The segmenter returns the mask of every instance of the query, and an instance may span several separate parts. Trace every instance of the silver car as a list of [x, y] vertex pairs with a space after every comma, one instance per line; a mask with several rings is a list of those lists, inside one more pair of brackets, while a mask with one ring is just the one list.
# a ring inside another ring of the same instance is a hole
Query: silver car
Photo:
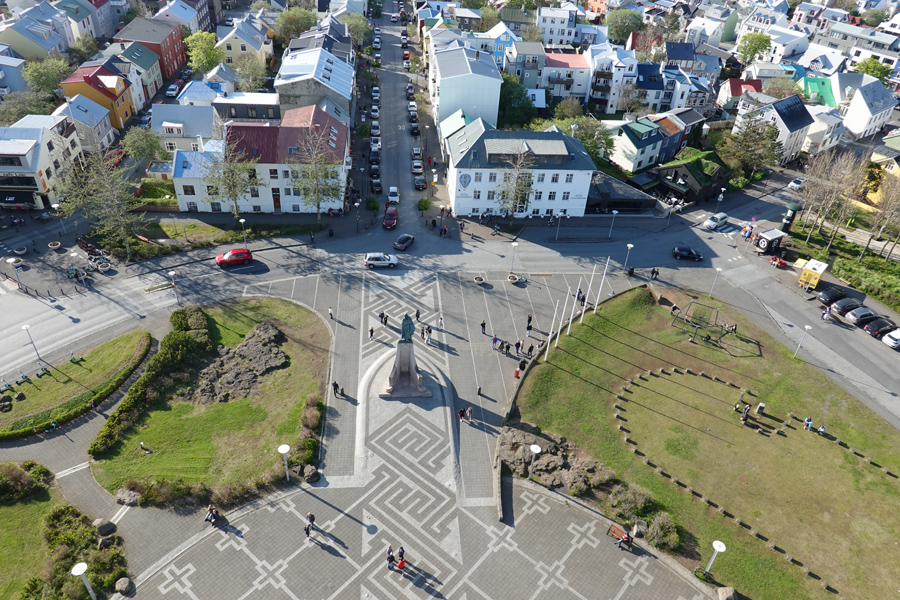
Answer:
[[390, 255], [379, 252], [374, 252], [370, 253], [367, 253], [364, 260], [364, 264], [370, 269], [381, 267], [395, 268], [399, 262], [397, 257], [394, 255]]

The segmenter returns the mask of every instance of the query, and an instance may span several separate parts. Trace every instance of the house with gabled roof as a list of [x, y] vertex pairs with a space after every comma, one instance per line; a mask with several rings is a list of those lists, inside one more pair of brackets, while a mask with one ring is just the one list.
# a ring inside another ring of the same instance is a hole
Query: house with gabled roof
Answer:
[[316, 104], [325, 98], [329, 98], [344, 111], [349, 112], [354, 104], [355, 72], [351, 66], [320, 47], [293, 52], [283, 57], [282, 62], [274, 83], [275, 89], [279, 96], [283, 110]]
[[826, 30], [829, 24], [841, 22], [845, 23], [849, 21], [849, 13], [844, 10], [810, 2], [801, 2], [794, 10], [793, 16], [791, 20], [791, 25], [811, 37], [817, 33]]
[[267, 67], [274, 54], [272, 40], [265, 29], [252, 22], [249, 18], [235, 20], [232, 29], [217, 41], [216, 46], [224, 52], [224, 62], [229, 65], [236, 64], [238, 60], [246, 56], [253, 56], [262, 67]]
[[542, 72], [546, 58], [546, 53], [542, 44], [538, 42], [516, 41], [506, 49], [502, 66], [504, 72], [516, 75], [522, 85], [527, 89], [538, 88], [540, 81], [538, 74]]
[[604, 44], [593, 45], [584, 52], [591, 69], [591, 81], [590, 98], [597, 103], [599, 110], [607, 114], [614, 114], [618, 109], [619, 98], [624, 86], [630, 86], [636, 81], [638, 73], [638, 63], [635, 50], [628, 50], [604, 42]]
[[173, 153], [177, 150], [199, 150], [203, 140], [222, 139], [224, 121], [211, 105], [160, 104], [154, 106], [151, 129], [160, 136], [162, 145], [168, 152]]
[[176, 23], [189, 29], [193, 34], [203, 30], [200, 23], [200, 16], [197, 10], [183, 0], [168, 0], [152, 18], [155, 20], [163, 20]]
[[160, 67], [163, 80], [168, 80], [176, 76], [186, 61], [186, 57], [180, 25], [161, 20], [157, 21], [138, 17], [134, 19], [114, 36], [114, 44], [118, 44], [120, 50], [124, 50], [130, 42], [138, 42], [159, 56]]
[[809, 129], [815, 122], [799, 96], [795, 95], [779, 100], [760, 94], [754, 106], [745, 103], [747, 97], [754, 92], [746, 92], [739, 105], [739, 111], [732, 132], [737, 134], [752, 115], [757, 115], [765, 121], [771, 123], [778, 131], [776, 142], [780, 143], [782, 148], [782, 156], [779, 164], [783, 165], [798, 158], [802, 149]]
[[807, 96], [812, 101], [820, 102], [828, 106], [838, 108], [848, 133], [855, 138], [867, 137], [876, 133], [885, 126], [891, 116], [896, 100], [877, 78], [861, 73], [837, 73], [829, 77], [805, 77], [804, 84]]
[[92, 100], [109, 111], [110, 119], [113, 127], [120, 130], [136, 111], [132, 91], [132, 85], [122, 74], [113, 72], [105, 66], [96, 65], [77, 68], [67, 79], [60, 83], [66, 98], [73, 98], [80, 94]]
[[235, 92], [237, 85], [238, 77], [234, 69], [223, 63], [220, 63], [204, 76], [202, 81], [210, 87], [220, 93], [225, 92]]
[[17, 18], [13, 20], [6, 20], [0, 23], [0, 42], [9, 46], [18, 55], [25, 58], [34, 57], [43, 58], [55, 52], [64, 52], [75, 42], [67, 15], [64, 11], [53, 6], [45, 0], [22, 11], [17, 11]]
[[82, 148], [86, 152], [102, 152], [111, 145], [115, 138], [117, 131], [113, 128], [109, 118], [109, 110], [103, 107], [82, 95], [76, 95], [54, 110], [53, 115], [65, 115], [71, 118], [75, 126]]
[[736, 108], [738, 101], [745, 91], [751, 90], [757, 92], [762, 92], [762, 80], [758, 79], [746, 79], [732, 78], [723, 82], [718, 94], [716, 104], [722, 109], [730, 111]]
[[658, 124], [646, 117], [634, 121], [622, 123], [610, 128], [614, 136], [615, 145], [612, 153], [609, 158], [611, 162], [626, 171], [633, 173], [658, 164], [658, 156], [662, 145], [663, 135]]
[[836, 146], [840, 140], [841, 136], [847, 131], [843, 123], [843, 119], [837, 109], [822, 105], [807, 105], [807, 109], [814, 121], [807, 132], [802, 150], [811, 156], [827, 151]]
[[818, 76], [829, 76], [846, 69], [848, 57], [841, 52], [818, 44], [810, 44], [802, 56], [797, 60], [797, 64], [805, 68], [809, 75]]
[[691, 202], [699, 202], [711, 199], [717, 196], [722, 188], [726, 186], [731, 172], [714, 150], [701, 150], [691, 147], [686, 147], [674, 157], [657, 168], [658, 180], [662, 186], [672, 191], [678, 198]]
[[56, 0], [53, 4], [56, 8], [65, 12], [68, 18], [73, 37], [77, 40], [82, 35], [86, 33], [92, 37], [98, 37], [99, 25], [97, 14], [97, 10], [91, 3], [86, 0]]
[[428, 81], [428, 90], [435, 122], [440, 123], [443, 117], [452, 114], [461, 108], [474, 118], [481, 118], [492, 124], [496, 124], [498, 115], [500, 89], [502, 78], [491, 54], [483, 54], [477, 50], [471, 50], [458, 45], [454, 45], [443, 50], [435, 51]]
[[163, 82], [159, 56], [139, 42], [132, 42], [126, 46], [123, 51], [118, 44], [112, 45], [103, 51], [102, 55], [106, 57], [114, 57], [131, 63], [139, 74], [144, 98], [152, 98], [163, 86]]
[[692, 20], [685, 31], [685, 41], [695, 47], [704, 43], [709, 44], [714, 46], [718, 46], [724, 35], [724, 23], [716, 20], [704, 17], [699, 17]]
[[21, 92], [27, 90], [27, 84], [23, 75], [25, 63], [25, 59], [16, 58], [9, 55], [0, 53], [0, 99], [10, 93], [15, 92]]
[[582, 104], [586, 102], [590, 93], [592, 68], [585, 54], [547, 51], [539, 87], [549, 90], [553, 98], [575, 97]]

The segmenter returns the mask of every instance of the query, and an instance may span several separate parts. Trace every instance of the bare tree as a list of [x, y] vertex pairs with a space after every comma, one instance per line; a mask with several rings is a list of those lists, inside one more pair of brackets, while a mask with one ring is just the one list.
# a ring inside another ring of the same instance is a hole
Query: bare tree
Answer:
[[[803, 193], [807, 211], [806, 220], [807, 224], [811, 215], [816, 214], [807, 235], [806, 242], [810, 240], [813, 231], [820, 233], [825, 220], [830, 217], [835, 220], [834, 234], [849, 205], [845, 197], [857, 194], [865, 184], [864, 172], [866, 162], [858, 159], [853, 153], [833, 150], [815, 156], [811, 159], [807, 171], [808, 177]], [[828, 245], [829, 250], [834, 237], [833, 235]]]
[[510, 155], [502, 159], [506, 166], [502, 173], [502, 178], [495, 191], [495, 200], [501, 211], [505, 211], [511, 227], [516, 212], [524, 213], [530, 205], [533, 176], [531, 169], [534, 164], [533, 156], [524, 148], [519, 153]]
[[316, 208], [317, 222], [321, 226], [322, 214], [321, 206], [323, 202], [340, 201], [345, 188], [340, 169], [343, 148], [336, 147], [337, 134], [333, 133], [330, 126], [315, 124], [299, 139], [297, 153], [289, 155], [294, 158], [291, 165], [292, 185], [295, 194], [300, 196], [304, 205]]
[[616, 85], [618, 96], [617, 108], [630, 113], [634, 113], [638, 116], [643, 116], [651, 112], [650, 108], [645, 104], [646, 94], [646, 90], [637, 87], [634, 82], [625, 81]]
[[252, 194], [254, 189], [267, 186], [267, 182], [257, 176], [256, 166], [259, 159], [247, 156], [245, 152], [239, 148], [237, 138], [233, 135], [229, 135], [226, 131], [224, 148], [221, 153], [206, 153], [210, 158], [205, 177], [208, 188], [208, 197], [210, 202], [224, 202], [230, 204], [235, 218], [239, 218], [240, 211], [238, 202], [248, 194]]
[[883, 177], [879, 191], [881, 198], [877, 205], [876, 217], [866, 243], [856, 262], [861, 263], [873, 239], [880, 238], [888, 226], [896, 222], [900, 216], [900, 178], [887, 174]]

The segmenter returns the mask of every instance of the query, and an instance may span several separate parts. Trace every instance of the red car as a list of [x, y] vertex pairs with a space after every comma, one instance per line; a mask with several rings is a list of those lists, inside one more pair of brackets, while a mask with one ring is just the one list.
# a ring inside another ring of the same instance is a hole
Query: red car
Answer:
[[124, 159], [126, 155], [126, 151], [123, 149], [116, 149], [108, 154], [105, 158], [105, 163], [108, 168], [114, 168], [118, 166]]
[[216, 257], [216, 264], [220, 267], [230, 266], [238, 264], [249, 264], [252, 260], [252, 253], [247, 249], [233, 249]]

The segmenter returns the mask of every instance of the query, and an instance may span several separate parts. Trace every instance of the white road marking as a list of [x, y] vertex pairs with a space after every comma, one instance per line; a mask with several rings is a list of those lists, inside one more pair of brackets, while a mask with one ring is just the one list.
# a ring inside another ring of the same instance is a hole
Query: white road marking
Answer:
[[85, 462], [70, 468], [62, 471], [56, 474], [55, 477], [58, 479], [89, 467], [91, 462]]

